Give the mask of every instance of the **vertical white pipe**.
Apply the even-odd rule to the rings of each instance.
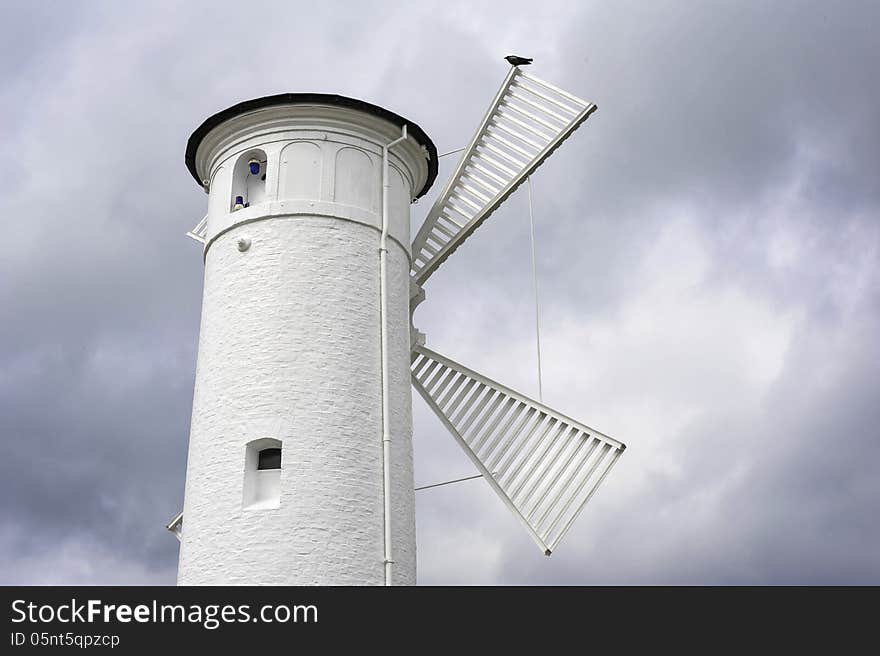
[[[386,586],[392,586],[393,562],[391,512],[391,492],[390,417],[389,404],[390,388],[388,370],[387,282],[386,272],[388,223],[389,170],[388,156],[390,148],[407,139],[407,126],[404,124],[399,138],[384,146],[382,150],[382,225],[379,249],[380,317],[382,405],[383,492],[384,512],[384,582]]]

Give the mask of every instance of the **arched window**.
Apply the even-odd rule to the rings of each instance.
[[[282,456],[282,444],[279,440],[268,438],[261,438],[246,444],[243,490],[243,508],[249,510],[278,508],[280,504]]]
[[[230,212],[263,202],[266,198],[266,175],[267,157],[265,152],[260,149],[254,149],[241,155],[234,166],[232,190],[230,202]]]

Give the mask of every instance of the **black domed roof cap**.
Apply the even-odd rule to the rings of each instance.
[[[421,190],[416,194],[416,198],[422,197],[431,187],[437,176],[437,151],[435,145],[420,126],[391,111],[364,101],[334,94],[310,93],[285,93],[244,101],[228,108],[209,117],[193,132],[188,141],[185,156],[186,166],[198,184],[202,187],[202,180],[196,169],[195,160],[198,149],[202,141],[211,130],[226,121],[243,114],[271,106],[297,104],[315,104],[336,105],[367,112],[401,127],[406,124],[408,134],[427,149],[429,155],[428,162],[428,176]]]

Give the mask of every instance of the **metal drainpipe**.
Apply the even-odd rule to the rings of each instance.
[[[380,317],[382,398],[382,430],[383,476],[384,526],[384,586],[391,586],[393,562],[391,522],[390,420],[389,413],[388,339],[387,320],[387,282],[386,271],[388,224],[389,167],[388,156],[390,149],[407,138],[407,127],[404,123],[401,132],[401,137],[382,147],[382,226],[379,249]]]

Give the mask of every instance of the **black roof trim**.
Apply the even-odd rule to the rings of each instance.
[[[228,108],[209,117],[194,131],[188,140],[185,157],[186,166],[198,184],[202,187],[202,181],[195,167],[196,153],[202,141],[211,130],[226,121],[245,113],[272,106],[292,104],[314,104],[337,105],[363,111],[379,117],[399,126],[407,125],[408,134],[427,148],[429,154],[428,165],[428,176],[422,189],[416,194],[416,198],[423,196],[430,188],[435,180],[438,167],[436,146],[420,126],[391,111],[364,101],[334,94],[310,93],[285,93],[245,101]]]

